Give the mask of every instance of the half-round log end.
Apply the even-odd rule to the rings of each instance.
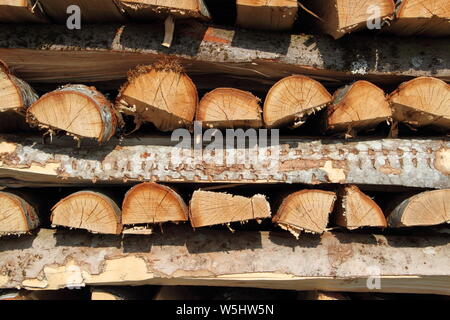
[[[25,234],[37,228],[40,222],[35,208],[20,196],[7,192],[0,192],[0,236],[14,234]]]

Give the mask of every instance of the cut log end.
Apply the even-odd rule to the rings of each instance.
[[[383,122],[389,121],[393,115],[388,101],[384,93],[381,89],[367,81],[358,81],[354,83],[338,90],[334,93],[332,104],[328,107],[325,117],[326,131],[331,132],[338,132],[356,130],[354,131],[368,130],[373,128]]]
[[[273,222],[282,228],[287,230],[298,238],[299,235],[302,231],[321,234],[326,231],[330,214],[333,210],[334,203],[336,199],[336,193],[319,190],[304,190],[292,194],[285,198],[279,208],[276,215],[273,218]]]
[[[179,222],[188,220],[188,209],[182,198],[173,190],[169,187],[150,182],[146,182],[135,186],[128,191],[125,196],[122,207],[123,225],[138,224],[149,224],[169,222]]]
[[[30,107],[27,111],[27,121],[33,126],[46,129],[55,130],[61,130],[77,137],[86,138],[92,138],[102,142],[108,141],[116,132],[121,123],[120,115],[114,110],[110,102],[99,92],[95,90],[95,88],[82,85],[68,85],[43,96]]]
[[[287,125],[297,127],[304,123],[310,115],[322,109],[331,102],[331,95],[319,82],[304,76],[295,75],[283,79],[276,83],[269,91],[264,104],[264,121],[268,127],[279,127]]]
[[[28,233],[39,226],[39,219],[36,208],[31,205],[31,204],[21,197],[15,194],[7,192],[0,192],[0,235],[23,234]]]
[[[271,216],[270,206],[264,195],[256,195],[250,198],[223,193],[204,191],[195,191],[190,202],[190,220],[193,228],[222,224],[227,224],[233,222],[245,222],[249,220],[268,218]]]
[[[381,209],[371,198],[360,191],[358,187],[354,186],[345,186],[341,191],[340,207],[338,209],[336,213],[336,224],[340,226],[345,227],[348,229],[355,229],[363,227],[387,227],[387,221]]]
[[[392,93],[389,97],[393,112],[393,116],[396,121],[404,122],[411,126],[416,127],[430,126],[444,131],[450,129],[450,85],[441,80],[430,77],[419,77],[404,83],[400,85],[398,89]]]
[[[197,111],[196,120],[203,122],[204,127],[217,128],[240,128],[244,127],[257,128],[261,127],[263,123],[261,115],[262,111],[259,104],[259,99],[249,92],[231,88],[218,88],[206,94],[201,100]]]
[[[196,87],[190,78],[183,72],[179,68],[169,65],[166,67],[162,66],[144,67],[140,67],[130,73],[129,80],[122,88],[117,99],[117,106],[120,111],[135,117],[137,123],[142,122],[154,123],[155,127],[162,131],[170,131],[190,125],[194,118],[198,103],[198,96]]]
[[[450,189],[445,189],[441,190],[436,190],[420,193],[404,200],[389,214],[388,219],[389,226],[394,228],[403,227],[426,226],[432,226],[446,223],[450,223]]]
[[[51,220],[53,226],[60,226],[79,229],[84,229],[94,233],[107,234],[120,234],[122,230],[121,211],[115,202],[109,197],[99,192],[87,191],[81,191],[72,194],[58,202],[52,209]]]

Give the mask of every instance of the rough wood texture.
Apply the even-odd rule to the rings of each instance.
[[[166,186],[148,182],[142,183],[133,187],[126,193],[122,207],[122,221],[124,225],[133,224],[141,224],[188,221],[188,209],[182,198],[173,190]]]
[[[42,6],[34,0],[31,1],[27,0],[0,0],[0,22],[5,23],[44,23],[48,22],[48,21],[42,9]]]
[[[166,54],[178,57],[197,86],[208,89],[227,86],[234,87],[239,83],[239,88],[251,91],[257,86],[268,88],[282,78],[295,74],[311,76],[324,84],[338,87],[359,79],[364,79],[378,85],[397,84],[414,76],[431,76],[450,81],[450,53],[447,39],[422,39],[374,38],[366,36],[350,36],[340,41],[335,41],[326,36],[296,35],[215,28],[192,22],[179,22],[172,46],[168,49],[161,46],[162,35],[164,31],[164,25],[132,25],[121,27],[117,25],[83,25],[83,29],[68,33],[64,26],[0,25],[0,57],[17,71],[17,76],[29,82],[48,83],[100,83],[106,88],[117,89],[125,79],[128,71],[139,65],[151,64]]]
[[[319,233],[320,234],[325,232],[328,224],[330,214],[333,210],[336,195],[334,192],[330,192],[319,190],[302,190],[285,197],[272,221],[280,227],[289,231],[297,238],[298,238],[301,232]]]
[[[263,125],[262,116],[262,110],[259,104],[260,100],[255,96],[252,93],[232,88],[218,88],[205,94],[199,104],[196,114],[196,120],[202,122],[204,127],[215,128],[258,128]]]
[[[335,219],[336,224],[351,230],[363,227],[387,227],[387,222],[382,210],[380,208],[370,197],[366,195],[356,186],[344,186],[340,195],[340,202],[337,209]]]
[[[68,196],[61,200],[52,208],[51,221],[53,226],[59,226],[80,229],[84,229],[94,233],[109,234],[120,234],[122,230],[121,211],[115,202],[108,196],[100,192],[88,191],[79,191]]]
[[[32,204],[19,195],[9,192],[0,192],[0,236],[14,234],[22,234],[27,233],[37,228],[40,223],[37,210]]]
[[[120,6],[133,20],[142,20],[146,21],[157,18],[164,19],[169,15],[171,15],[178,19],[193,18],[199,18],[205,20],[210,18],[210,15],[206,6],[205,5],[203,0],[167,0],[163,1],[157,0],[119,0]]]
[[[122,112],[134,116],[137,127],[143,122],[148,122],[153,123],[160,131],[171,131],[181,127],[190,126],[194,119],[196,110],[198,105],[198,94],[195,85],[189,77],[185,74],[180,66],[173,62],[160,61],[151,66],[141,66],[129,73],[128,82],[124,84],[120,91],[116,101],[117,108]]]
[[[265,100],[264,107],[264,122],[269,128],[289,125],[295,127],[301,126],[311,114],[322,109],[331,102],[331,94],[324,88],[322,84],[308,77],[296,75],[285,78],[277,82],[269,91]]]
[[[376,18],[380,19],[393,18],[395,7],[393,0],[308,0],[302,2],[305,6],[321,18],[321,20],[317,20],[323,31],[331,35],[336,39],[340,38],[346,34],[356,31],[367,29],[367,21]],[[374,5],[379,10],[379,14],[375,15],[369,8]]]
[[[424,188],[450,188],[450,142],[445,139],[382,139],[377,138],[348,141],[327,139],[323,140],[288,138],[280,139],[280,150],[275,146],[267,148],[274,153],[280,151],[279,166],[270,171],[261,163],[250,163],[245,166],[226,166],[209,161],[203,163],[194,157],[195,153],[191,152],[183,165],[172,163],[171,156],[174,151],[173,144],[168,137],[130,137],[120,142],[115,139],[101,148],[96,145],[83,144],[83,150],[74,150],[73,142],[70,138],[54,140],[51,145],[43,145],[40,137],[9,135],[2,135],[0,141],[0,171],[1,183],[6,186],[35,185],[83,185],[95,182],[103,184],[120,184],[132,180],[187,182],[273,183],[278,182],[315,184],[324,183],[336,183],[405,186]]]
[[[404,122],[413,127],[431,126],[441,130],[448,131],[450,128],[450,85],[438,79],[430,77],[420,77],[401,84],[389,97],[390,102],[393,110],[393,116],[396,121]]]
[[[342,88],[336,91],[333,96],[333,100],[325,115],[325,131],[332,132],[347,132],[364,130],[368,130],[374,128],[381,123],[391,120],[392,112],[388,101],[383,90],[374,85],[369,82],[361,80]]]
[[[27,109],[27,122],[34,126],[50,130],[62,130],[78,138],[91,138],[95,139],[101,143],[108,141],[116,132],[121,123],[120,115],[114,109],[110,101],[93,87],[88,87],[84,85],[68,85],[46,94]]]
[[[409,36],[417,34],[429,36],[450,36],[450,2],[447,0],[403,0],[398,2],[396,10],[396,19],[387,30],[398,35]]]
[[[241,27],[253,29],[270,30],[290,30],[292,28],[297,16],[298,8],[297,0],[277,0],[273,1],[261,0],[236,0],[237,14],[237,19],[236,24]]]
[[[388,216],[388,222],[390,227],[402,227],[425,226],[437,225],[446,223],[450,223],[450,189],[443,189],[424,192],[405,199],[396,206]]]
[[[306,236],[297,240],[282,233],[272,232],[231,232],[216,230],[193,230],[174,227],[161,234],[148,237],[112,237],[58,230],[41,230],[38,235],[21,238],[2,239],[0,243],[0,288],[56,289],[69,286],[100,285],[144,285],[148,284],[230,286],[281,289],[367,292],[367,277],[372,276],[381,280],[381,292],[429,293],[450,295],[450,264],[448,236],[394,236],[328,233],[320,238]]]
[[[233,222],[245,222],[249,220],[257,220],[271,217],[270,206],[264,195],[256,195],[250,198],[225,193],[205,191],[195,191],[190,201],[189,210],[190,220],[192,227],[196,228],[201,227],[222,224],[227,224]]]

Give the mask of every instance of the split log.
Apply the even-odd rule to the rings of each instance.
[[[297,238],[302,231],[307,232],[320,234],[326,231],[329,219],[329,215],[333,211],[334,203],[336,199],[336,195],[334,192],[330,192],[319,190],[302,190],[285,197],[272,221],[280,227],[289,231]]]
[[[395,20],[387,30],[398,35],[407,36],[415,35],[438,36],[450,36],[450,2],[447,0],[403,0],[398,2],[396,11]]]
[[[424,192],[405,199],[402,201],[392,210],[388,216],[388,222],[390,227],[402,227],[425,226],[440,225],[438,224],[450,223],[450,189],[443,189]]]
[[[21,195],[9,192],[0,192],[0,236],[14,234],[23,234],[28,233],[38,227],[40,223],[36,206],[32,204]]]
[[[446,131],[450,129],[450,85],[438,79],[430,77],[420,77],[401,84],[389,97],[393,112],[393,116],[396,121],[403,122],[413,127],[431,126],[437,129]]]
[[[340,38],[346,34],[357,31],[367,29],[369,21],[377,20],[392,19],[394,14],[395,6],[393,0],[309,0],[301,2],[310,10],[320,17],[319,25],[323,31],[336,39]]]
[[[121,233],[122,229],[121,212],[115,201],[108,196],[102,193],[91,191],[81,191],[72,194],[58,202],[52,209],[51,218],[52,226],[60,226],[79,229],[85,229],[92,233],[111,234],[117,235]]]
[[[263,125],[261,108],[259,104],[260,100],[251,93],[236,89],[230,88],[218,88],[206,94],[201,100],[198,107],[195,120],[203,122],[204,127],[215,128],[258,128]]]
[[[241,27],[253,29],[272,30],[291,30],[297,17],[298,7],[297,0],[278,0],[274,1],[258,0],[236,0],[237,12],[237,19],[236,24]]]
[[[195,191],[190,202],[190,219],[192,227],[196,228],[221,224],[228,224],[232,222],[245,222],[249,220],[269,218],[271,215],[270,206],[264,195],[256,195],[250,198],[223,193],[197,190],[199,191]]]
[[[46,17],[39,2],[35,1],[25,0],[0,0],[0,22],[5,23],[44,23],[48,22]]]
[[[62,130],[76,138],[90,138],[95,139],[101,143],[108,141],[114,135],[121,124],[121,117],[114,109],[111,103],[99,92],[93,87],[89,87],[82,85],[68,85],[46,94],[28,108],[27,113],[27,121],[30,125],[42,128],[47,129],[51,132],[54,130]]]
[[[145,182],[133,187],[126,193],[122,207],[122,221],[124,225],[139,224],[151,224],[169,222],[179,222],[188,220],[188,209],[183,199],[173,190],[166,186],[149,182]]]
[[[346,132],[366,130],[372,129],[381,123],[386,121],[389,122],[392,116],[392,112],[388,100],[385,95],[384,91],[371,83],[366,81],[361,80],[353,83],[338,90],[334,93],[332,102],[328,108],[325,117],[325,131],[330,132]]]
[[[340,199],[339,204],[337,207],[335,219],[336,224],[351,230],[363,227],[387,227],[386,219],[381,209],[374,201],[355,186],[344,186],[340,192]]]
[[[291,125],[295,127],[301,126],[310,115],[322,109],[331,102],[331,95],[319,82],[307,77],[298,75],[294,75],[283,79],[276,83],[270,90],[267,95],[264,105],[264,121],[268,127],[279,127],[287,125]]]
[[[143,20],[147,21],[150,19],[164,19],[169,15],[173,15],[176,19],[197,18],[204,20],[209,19],[210,15],[206,6],[203,0],[167,0],[163,1],[157,0],[119,0],[121,7],[133,20]]]
[[[152,66],[141,66],[129,73],[129,77],[128,81],[121,89],[118,96],[116,105],[118,109],[126,114],[134,116],[137,127],[143,122],[149,122],[154,124],[156,128],[162,131],[171,131],[184,126],[190,126],[194,118],[198,102],[198,95],[197,90],[193,82],[182,70],[181,66],[175,63],[170,63],[162,61],[157,63]]]

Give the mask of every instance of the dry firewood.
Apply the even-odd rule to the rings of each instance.
[[[197,121],[202,121],[206,127],[215,128],[233,128],[246,127],[257,128],[261,127],[263,123],[261,115],[262,111],[259,103],[259,99],[249,92],[231,88],[218,88],[206,94],[201,100],[197,109],[196,118]]]
[[[270,90],[267,95],[264,105],[264,122],[269,128],[289,125],[295,127],[301,126],[311,114],[324,108],[327,104],[331,102],[331,95],[319,82],[307,77],[298,75],[294,75],[283,79],[276,83]]]
[[[326,231],[329,219],[329,215],[333,211],[334,203],[336,199],[336,195],[334,192],[330,192],[319,190],[301,190],[303,191],[296,192],[284,198],[282,203],[278,209],[277,214],[273,217],[272,221],[282,228],[287,230],[298,238],[299,235],[302,231],[321,234]]]
[[[134,20],[136,19],[148,21],[150,19],[164,19],[169,15],[171,15],[178,19],[192,18],[209,19],[209,13],[205,5],[203,0],[167,0],[163,1],[157,0],[119,0],[121,8]]]
[[[121,211],[117,204],[108,196],[100,192],[88,191],[79,191],[68,196],[61,200],[52,208],[51,221],[53,226],[60,226],[79,229],[84,229],[93,233],[110,234],[120,234],[122,230]]]
[[[38,227],[40,223],[37,207],[28,200],[24,195],[1,191],[0,194],[0,236],[12,234],[22,234],[30,232]]]

